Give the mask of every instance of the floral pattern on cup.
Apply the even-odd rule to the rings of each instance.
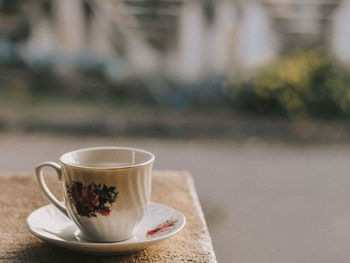
[[[85,216],[89,218],[93,217],[97,217],[98,215],[105,216],[109,216],[111,209],[112,204],[115,202],[118,196],[119,192],[116,192],[116,186],[110,186],[92,183],[85,187],[81,182],[77,181],[73,181],[72,185],[66,185],[67,189],[68,196],[72,201],[76,209],[77,213],[81,216]]]
[[[146,233],[146,237],[152,237],[160,233],[163,233],[168,231],[174,228],[176,223],[177,223],[177,220],[168,220],[159,225],[155,228],[151,230],[150,230]]]

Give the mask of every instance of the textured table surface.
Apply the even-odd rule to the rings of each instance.
[[[0,262],[216,262],[215,256],[206,224],[194,186],[192,177],[188,172],[168,171],[155,171],[153,174],[152,201],[164,204],[182,212],[186,216],[187,223],[184,229],[178,234],[162,242],[141,251],[132,254],[121,256],[103,257],[87,256],[59,248],[40,240],[29,233],[26,228],[25,221],[30,212],[49,203],[39,188],[34,175],[0,175],[0,231],[1,235],[0,250]],[[47,183],[56,196],[62,196],[61,187],[54,176],[47,176]]]

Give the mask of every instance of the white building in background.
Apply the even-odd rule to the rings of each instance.
[[[239,33],[236,38],[237,44],[237,63],[243,70],[248,69],[253,69],[263,65],[276,58],[280,51],[280,46],[277,37],[276,32],[273,31],[272,22],[270,18],[267,14],[267,10],[261,5],[261,2],[255,1],[247,1],[242,7],[243,14],[238,31]]]
[[[332,33],[330,39],[332,52],[342,63],[350,65],[350,0],[343,0],[341,6],[336,11],[334,15],[334,21],[332,25]]]
[[[21,55],[29,65],[49,64],[61,69],[71,70],[75,67],[88,66],[95,64],[102,66],[107,76],[114,80],[137,76],[160,77],[191,83],[202,79],[224,75],[235,70],[247,71],[264,64],[293,47],[303,47],[321,43],[330,49],[342,62],[350,64],[350,0],[249,0],[245,1],[237,0],[125,0],[50,0],[46,1],[30,1],[26,11],[31,28],[29,38],[17,45]],[[2,44],[5,39],[0,37]]]
[[[191,1],[173,0],[161,1],[154,1],[140,0],[136,2],[129,0],[118,1],[110,0],[103,1],[65,0],[52,0],[49,14],[45,13],[39,6],[31,9],[31,34],[27,42],[23,43],[22,50],[23,57],[30,63],[43,61],[58,66],[73,66],[85,56],[85,61],[105,63],[106,72],[111,78],[128,77],[138,75],[156,76],[161,75],[167,78],[188,82],[195,82],[201,79],[224,75],[234,68],[247,69],[253,68],[274,58],[279,52],[278,42],[271,27],[268,15],[260,2],[256,1],[238,2],[230,0],[212,1],[195,0]],[[86,11],[86,4],[91,9],[91,13]],[[158,2],[159,5],[151,5]]]
[[[21,49],[23,57],[30,63],[35,63],[39,62],[48,63],[55,65],[73,66],[74,59],[85,53],[89,54],[93,57],[103,59],[113,56],[115,52],[112,42],[108,39],[108,33],[104,27],[103,22],[104,18],[97,14],[88,22],[84,12],[83,2],[80,0],[51,0],[49,10],[42,8],[39,3],[29,8],[28,12],[30,20],[31,34],[27,41],[23,44]]]

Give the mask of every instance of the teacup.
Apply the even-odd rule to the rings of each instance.
[[[99,147],[97,148],[88,148],[65,153],[59,159],[59,163],[47,162],[41,164],[36,167],[36,173],[37,179],[43,191],[50,201],[62,212],[75,222],[81,232],[82,237],[88,240],[99,242],[116,242],[131,238],[134,234],[135,229],[145,213],[150,202],[152,165],[155,157],[152,153],[140,149],[120,147]],[[64,197],[64,204],[58,201],[45,184],[43,176],[43,169],[46,165],[52,168],[58,173],[58,180],[63,183]]]

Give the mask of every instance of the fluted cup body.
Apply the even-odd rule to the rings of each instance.
[[[135,229],[145,213],[150,202],[152,168],[154,155],[148,152],[141,150],[132,148],[110,147],[92,148],[79,150],[62,155],[59,161],[61,168],[65,207],[68,215],[75,223],[81,231],[81,236],[86,239],[97,242],[114,242],[129,239],[134,235]]]

